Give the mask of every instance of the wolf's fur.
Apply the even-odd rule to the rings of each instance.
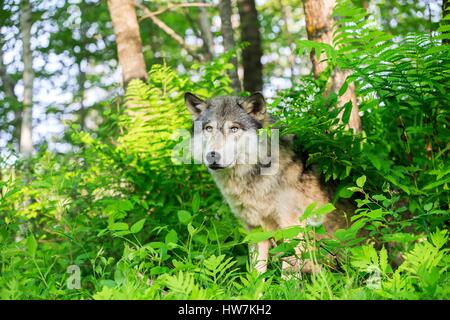
[[[292,226],[300,225],[299,218],[310,203],[315,202],[320,205],[330,202],[331,194],[321,183],[318,174],[311,170],[306,170],[288,143],[282,142],[279,147],[278,168],[273,174],[265,175],[260,175],[261,163],[249,164],[238,163],[239,154],[232,159],[221,159],[211,165],[210,171],[216,183],[235,215],[241,219],[249,229],[256,227],[261,227],[265,230],[275,230]],[[205,101],[187,92],[184,99],[195,121],[199,121],[204,129],[206,125],[213,126],[203,139],[206,154],[212,151],[219,153],[227,148],[231,139],[237,146],[238,154],[240,149],[239,142],[246,136],[256,135],[256,131],[260,128],[266,127],[270,121],[269,116],[266,111],[264,99],[260,93],[256,93],[247,98],[228,96],[218,97]],[[266,270],[270,244],[268,240],[258,244],[256,269],[262,273]],[[345,223],[345,219],[341,214],[335,214],[325,216],[324,225],[328,232],[333,232]],[[296,252],[300,254],[303,249],[300,244]],[[230,131],[230,127],[239,126],[238,130]],[[288,264],[284,263],[282,268],[287,268]],[[211,162],[211,158],[204,162]],[[303,270],[309,269],[305,265]]]

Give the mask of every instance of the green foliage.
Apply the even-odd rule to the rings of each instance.
[[[369,21],[365,11],[353,6],[347,1],[341,1],[336,8],[337,28],[335,32],[334,47],[309,41],[299,43],[307,50],[315,49],[317,54],[326,53],[330,64],[352,72],[338,94],[343,94],[349,82],[356,82],[358,94],[362,99],[359,106],[363,115],[364,131],[361,136],[354,137],[343,129],[336,119],[325,115],[336,103],[336,95],[325,98],[313,95],[314,92],[323,92],[323,87],[311,82],[302,85],[300,91],[287,92],[283,102],[289,99],[289,108],[281,108],[287,133],[299,133],[299,142],[310,154],[307,164],[318,163],[327,180],[339,180],[344,191],[346,184],[350,185],[349,177],[364,174],[367,178],[367,190],[374,193],[389,192],[392,206],[395,201],[401,207],[403,220],[407,210],[425,230],[433,229],[447,219],[449,198],[448,143],[450,137],[448,128],[449,108],[449,79],[450,51],[447,45],[441,45],[441,36],[432,37],[421,34],[413,34],[397,39],[373,26]],[[349,105],[344,105],[331,111],[335,116],[340,111],[345,112]],[[379,195],[378,199],[387,204],[388,200]],[[363,181],[356,180],[358,187],[362,187]],[[301,117],[308,111],[309,118]],[[344,115],[343,125],[349,120]],[[300,116],[291,117],[292,112]],[[338,196],[344,195],[338,191]]]
[[[145,84],[138,80],[133,80],[128,86],[125,101],[126,112],[119,119],[119,125],[126,131],[119,138],[120,147],[130,153],[141,156],[143,158],[150,158],[155,166],[163,162],[170,163],[171,152],[171,148],[168,142],[176,129],[187,129],[189,126],[189,117],[184,105],[182,97],[183,92],[182,90],[186,81],[180,77],[172,70],[167,67],[158,66],[154,66],[149,74],[150,84]]]
[[[62,155],[42,149],[32,160],[31,183],[24,183],[22,163],[5,166],[0,183],[0,299],[314,299],[448,299],[450,295],[448,242],[449,166],[448,160],[449,50],[441,41],[442,35],[411,35],[395,38],[369,25],[364,12],[345,1],[336,8],[338,19],[334,47],[303,41],[296,44],[302,48],[326,53],[331,66],[318,81],[306,76],[291,88],[280,93],[271,104],[272,111],[279,116],[283,134],[296,134],[296,150],[308,155],[307,166],[317,166],[323,175],[325,182],[336,189],[333,202],[319,207],[311,203],[302,217],[310,224],[271,232],[258,230],[246,232],[232,215],[203,167],[186,164],[172,164],[173,146],[181,141],[172,134],[177,130],[190,128],[190,120],[183,103],[183,93],[187,90],[206,97],[230,93],[230,80],[225,76],[230,55],[225,55],[206,65],[193,65],[203,76],[194,84],[189,75],[181,75],[165,65],[153,65],[148,82],[134,81],[130,83],[120,110],[113,113],[117,100],[105,106],[102,116],[107,119],[95,133],[80,132],[73,124],[67,134],[75,149]],[[347,83],[338,93],[323,96],[331,68],[336,66],[352,72],[348,80],[356,82],[364,130],[362,134],[356,135],[346,129],[349,113],[349,104],[336,108],[338,95],[344,93]],[[281,277],[280,258],[291,255],[301,240],[308,249],[302,256],[322,265],[321,272],[298,279]],[[280,244],[272,249],[269,271],[262,275],[249,270],[247,244],[271,238]],[[342,200],[356,207],[348,228],[338,230],[332,238],[321,237],[325,232],[319,221],[338,206]],[[74,274],[68,271],[72,265],[80,268],[81,289],[74,289],[67,286]],[[342,124],[337,119],[340,111],[344,114]],[[298,232],[304,232],[305,238],[297,239]]]

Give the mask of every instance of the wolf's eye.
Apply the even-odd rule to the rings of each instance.
[[[234,126],[230,128],[230,131],[234,133],[236,133],[239,129],[239,127]]]
[[[206,126],[205,129],[207,132],[212,132],[213,131],[213,127],[211,126]]]

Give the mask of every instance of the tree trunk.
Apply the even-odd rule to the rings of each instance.
[[[82,62],[85,60],[83,59],[77,63],[79,73],[77,78],[78,90],[78,97],[80,107],[79,108],[79,123],[82,131],[86,130],[86,118],[88,110],[87,110],[85,104],[84,106],[85,93],[86,75],[86,71],[82,69]]]
[[[8,98],[15,97],[14,89],[15,85],[14,81],[11,78],[7,72],[6,67],[4,63],[4,53],[2,48],[4,44],[3,45],[3,41],[0,40],[0,51],[1,49],[0,56],[0,79],[2,80],[2,84],[5,95]]]
[[[34,73],[32,63],[33,61],[31,47],[31,42],[32,12],[30,0],[21,0],[20,5],[20,30],[22,37],[22,58],[24,67],[22,80],[24,88],[23,95],[21,121],[21,128],[19,147],[19,151],[25,160],[24,165],[23,180],[25,184],[29,184],[32,180],[31,169],[31,163],[30,159],[33,153],[32,132],[32,109],[33,91]],[[19,230],[15,238],[16,241],[21,241],[32,224],[29,220],[19,224]],[[33,200],[27,197],[22,205],[27,206],[31,204]]]
[[[20,141],[19,147],[20,153],[26,157],[30,157],[33,151],[32,136],[32,110],[33,88],[33,82],[34,74],[32,64],[32,54],[30,42],[31,38],[31,29],[32,25],[31,14],[31,6],[29,0],[21,0],[21,8],[20,27],[22,36],[23,48],[22,54],[24,67],[23,74],[23,86],[24,84],[23,100],[22,119]]]
[[[211,59],[213,55],[213,47],[214,49],[213,36],[211,30],[211,25],[209,20],[208,13],[207,9],[204,7],[199,7],[199,24],[201,37],[203,41],[203,46],[207,60],[211,60]]]
[[[20,141],[21,119],[21,108],[17,108],[18,102],[17,104],[18,100],[14,90],[16,83],[10,76],[7,72],[6,66],[4,62],[3,39],[0,39],[0,78],[2,82],[3,91],[6,99],[8,100],[8,105],[14,104],[14,119],[13,124],[14,128],[13,137],[13,142],[20,146]]]
[[[333,23],[332,12],[336,2],[335,0],[303,0],[306,23],[307,34],[309,40],[326,43],[332,45],[333,35]],[[356,132],[361,132],[361,121],[355,91],[355,85],[351,83],[344,94],[338,98],[340,107],[349,101],[352,101],[352,109],[349,121],[349,127]],[[335,92],[339,91],[348,75],[348,73],[338,69],[334,69],[329,88]],[[318,78],[321,72],[325,70],[327,66],[326,58],[325,54],[321,54],[318,60],[314,52],[311,52],[311,59],[313,66],[313,71],[314,77]],[[340,117],[343,117],[341,112]]]
[[[262,70],[262,66],[261,59],[262,55],[261,38],[259,27],[258,15],[256,9],[255,0],[237,0],[240,18],[241,41],[250,43],[249,45],[243,49],[242,56],[242,61],[244,72],[244,77],[243,82],[245,90],[250,92],[261,91],[263,87]]]
[[[442,18],[446,17],[445,16],[450,14],[450,1],[448,0],[443,0],[442,7]],[[441,20],[441,25],[449,25],[450,23],[450,21],[448,20]],[[450,39],[443,39],[443,44],[450,44]]]
[[[232,11],[231,0],[219,0],[219,12],[221,20],[221,31],[223,38],[223,44],[225,52],[235,49],[235,43],[234,34],[231,21]],[[238,62],[236,56],[234,55],[230,61],[234,68],[228,71],[230,78],[232,82],[232,87],[235,93],[240,92],[242,89],[240,81],[237,73],[238,67]]]
[[[134,0],[108,0],[108,6],[116,39],[119,62],[122,68],[123,84],[125,88],[132,79],[136,79],[147,80],[147,73],[142,48],[142,44],[140,35],[140,31],[137,19]]]

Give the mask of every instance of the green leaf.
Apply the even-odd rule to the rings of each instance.
[[[344,110],[342,118],[342,120],[344,124],[348,124],[349,122],[350,117],[353,105],[352,106],[352,101],[349,101],[343,106]]]
[[[165,242],[166,244],[171,243],[175,243],[175,245],[178,241],[177,231],[176,233],[176,231],[172,229],[167,234],[165,238]]]
[[[348,85],[348,81],[345,81],[341,87],[338,94],[340,96],[345,95],[343,94],[347,91]],[[350,101],[347,104],[346,102],[345,106],[349,103],[350,103],[351,106],[351,101]],[[344,122],[347,123],[349,122]]]
[[[115,200],[111,202],[111,205],[115,207],[116,210],[124,211],[128,211],[132,210],[134,206],[132,202],[128,200]]]
[[[167,273],[169,272],[169,268],[162,266],[157,266],[150,269],[150,275],[153,276]]]
[[[360,177],[356,180],[356,182],[357,186],[361,188],[363,188],[364,185],[366,181],[366,176],[364,175]]]
[[[197,230],[193,227],[192,223],[189,223],[187,227],[189,234],[191,237],[195,234]]]
[[[36,240],[33,234],[31,234],[27,239],[26,243],[28,251],[28,252],[32,257],[36,257],[35,256],[37,249],[38,245]]]
[[[304,220],[308,218],[309,217],[314,214],[314,210],[317,204],[316,202],[313,202],[309,204],[305,210],[303,215],[300,218],[300,220]]]
[[[340,186],[337,190],[335,196],[333,200],[333,202],[340,198],[344,198],[345,199],[350,198],[353,194],[355,192],[348,190],[349,186],[348,185],[346,186]]]
[[[383,213],[382,209],[375,209],[377,210],[369,211],[366,215],[372,220],[379,220],[383,217]]]
[[[423,190],[427,190],[435,188],[443,184],[448,183],[450,182],[450,177],[447,177],[449,178],[439,180],[434,182],[427,185],[422,188]]]
[[[383,195],[381,194],[376,194],[378,195],[374,195],[372,198],[378,201],[383,201],[388,199]]]
[[[141,231],[142,230],[146,220],[146,218],[145,218],[138,221],[134,224],[132,225],[130,229],[131,233],[137,233]]]
[[[319,216],[322,215],[327,214],[335,210],[336,209],[333,204],[329,203],[326,204],[322,206],[318,209],[316,210],[314,214]]]
[[[200,197],[198,193],[195,193],[192,201],[192,211],[193,213],[197,213],[199,209],[200,205]]]
[[[324,215],[331,212],[335,209],[334,205],[330,203],[323,205],[317,209],[316,208],[317,202],[313,202],[309,205],[308,205],[304,212],[304,213],[299,219],[302,221],[309,218],[313,216],[319,216]]]
[[[177,213],[178,218],[181,224],[186,225],[188,225],[192,220],[192,216],[189,211],[183,210],[179,210]]]
[[[117,223],[110,224],[108,228],[113,231],[117,231],[128,230],[129,228],[128,224],[126,223],[121,222],[117,222]]]
[[[295,253],[295,249],[296,245],[298,245],[297,241],[292,241],[290,242],[284,242],[269,250],[271,251],[268,251],[272,254],[280,254],[278,253],[285,254],[294,255]]]
[[[275,240],[277,241],[283,239],[291,239],[297,236],[303,229],[302,227],[298,226],[294,226],[288,228],[277,230],[274,235]]]
[[[254,243],[258,243],[262,241],[266,240],[274,236],[274,232],[272,231],[252,231],[251,233],[247,235],[244,239],[244,242]]]
[[[358,187],[348,187],[347,189],[351,192],[353,193],[356,192],[363,192],[363,189]]]

